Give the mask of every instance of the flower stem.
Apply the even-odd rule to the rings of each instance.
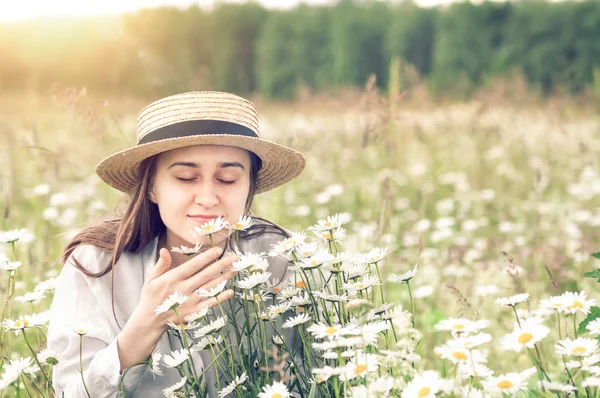
[[[84,377],[83,365],[82,356],[83,339],[83,335],[80,334],[80,371],[81,377],[83,384],[85,390],[88,397],[89,398],[91,398],[90,394],[87,388]]]
[[[28,340],[26,335],[25,328],[22,329],[24,339],[29,349],[32,353],[34,358],[44,377],[47,383],[49,383],[50,387],[52,390],[52,392],[54,392],[54,388],[53,388],[48,376],[44,370],[35,352],[31,346]]]

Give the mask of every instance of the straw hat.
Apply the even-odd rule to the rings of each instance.
[[[264,192],[286,183],[300,174],[305,167],[305,159],[299,152],[259,137],[258,117],[256,109],[253,103],[236,95],[220,92],[204,91],[184,93],[167,97],[152,103],[139,112],[137,122],[137,145],[114,154],[101,161],[96,168],[96,172],[106,183],[123,192],[130,193],[136,184],[139,165],[143,160],[160,153],[174,149],[195,145],[216,145],[231,146],[245,149],[254,153],[262,160],[262,166],[258,173],[256,193]]]

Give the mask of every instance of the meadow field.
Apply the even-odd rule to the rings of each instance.
[[[480,391],[492,395],[522,396],[569,395],[568,385],[577,385],[580,396],[595,396],[600,375],[596,345],[584,346],[595,361],[584,362],[589,356],[558,354],[555,346],[560,339],[594,338],[599,332],[574,331],[599,298],[597,280],[581,276],[600,265],[590,254],[598,251],[600,216],[600,157],[600,116],[594,109],[558,104],[536,104],[484,101],[444,103],[423,102],[408,98],[391,102],[376,92],[370,90],[338,97],[313,97],[296,102],[276,103],[256,99],[263,137],[295,148],[306,156],[307,167],[301,176],[286,186],[256,197],[253,212],[298,233],[330,215],[345,212],[351,216],[342,250],[363,253],[377,247],[387,247],[391,252],[380,264],[386,300],[408,310],[421,337],[414,352],[418,357],[406,377],[397,377],[396,392],[403,390],[402,396],[435,396],[437,391],[420,389],[410,395],[412,375],[431,370],[455,382],[453,396],[479,396]],[[5,318],[12,320],[50,308],[51,291],[41,300],[19,302],[14,299],[34,290],[38,283],[58,275],[62,266],[58,259],[65,244],[84,224],[119,214],[126,198],[100,181],[93,167],[108,154],[135,143],[136,112],[153,99],[100,97],[74,89],[61,88],[44,94],[0,95],[0,188],[1,232],[24,228],[28,230],[17,242],[0,246],[0,257],[23,263],[16,271],[15,291]],[[487,367],[494,373],[484,377],[460,377],[459,364],[440,351],[451,335],[440,328],[440,321],[454,319],[487,320],[491,341],[482,345]],[[521,320],[536,315],[550,331],[533,347],[509,350],[502,339],[513,331],[517,313]],[[541,301],[568,292],[579,293],[574,311],[542,311]],[[32,355],[21,336],[7,331],[3,353],[9,360]],[[510,379],[517,389],[491,388],[486,382],[501,374],[526,371],[536,366],[535,376]],[[406,283],[388,282],[388,277],[412,270],[419,263],[408,291]],[[511,297],[526,292],[531,297],[517,305],[500,305],[495,299]],[[29,334],[36,350],[44,349],[44,327]],[[547,374],[559,391],[542,390],[537,381]],[[2,271],[0,293],[4,304],[10,272]],[[4,396],[28,395],[12,387],[3,390]],[[393,390],[372,392],[370,396],[386,396]],[[472,388],[465,395],[461,387]]]

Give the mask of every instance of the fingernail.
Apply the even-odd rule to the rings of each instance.
[[[218,247],[216,247],[215,250],[215,252],[217,255],[222,253],[222,248]]]

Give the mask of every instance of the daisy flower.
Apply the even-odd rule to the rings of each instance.
[[[511,306],[513,307],[520,303],[527,301],[530,298],[529,293],[522,293],[506,298],[500,297],[495,300],[495,303],[502,306]]]
[[[238,254],[238,260],[232,263],[232,269],[238,271],[245,271],[250,273],[259,272],[264,272],[269,266],[268,260],[264,257],[266,253],[249,253],[245,254]]]
[[[193,231],[196,235],[203,236],[211,235],[220,231],[228,226],[227,221],[220,216],[204,223],[199,226],[193,228]]]
[[[48,279],[40,282],[35,286],[34,291],[40,291],[47,292],[54,291],[56,286],[57,280],[56,278],[50,278]]]
[[[379,279],[375,276],[371,275],[365,275],[363,279],[355,282],[349,283],[344,283],[342,286],[343,289],[352,292],[356,292],[371,288],[372,287],[381,284]]]
[[[15,230],[4,231],[0,231],[0,242],[9,243],[13,243],[17,241],[27,233],[29,231],[26,229],[13,229]]]
[[[347,294],[340,295],[332,294],[322,291],[314,291],[312,292],[314,296],[315,297],[320,298],[326,301],[333,302],[348,302],[349,299]]]
[[[344,378],[348,380],[358,377],[365,377],[369,373],[377,371],[379,369],[379,365],[378,356],[374,354],[359,353],[359,355],[357,355],[345,364],[346,370],[344,374]]]
[[[317,237],[322,241],[326,243],[335,241],[339,242],[345,238],[346,234],[346,230],[340,227],[333,230],[319,231],[314,231]]]
[[[563,294],[563,298],[565,301],[565,306],[563,311],[569,314],[573,314],[577,312],[580,312],[584,314],[589,314],[591,306],[595,305],[595,299],[587,299],[585,291],[582,291],[578,293],[570,292],[566,292]]]
[[[582,382],[582,387],[600,387],[600,378],[598,377],[586,377]]]
[[[281,290],[281,288],[277,294],[277,299],[281,301],[289,300],[290,299],[295,296],[302,290],[294,286],[287,286],[287,287]]]
[[[62,357],[54,351],[46,348],[38,353],[37,356],[40,363],[45,364],[51,365],[53,366],[59,364],[62,359]]]
[[[34,327],[38,327],[44,324],[43,320],[39,319],[35,313],[31,315],[21,315],[18,319],[14,321],[9,319],[5,319],[3,324],[5,329],[15,332],[15,335],[18,335],[20,331],[29,328]]]
[[[567,338],[559,341],[555,346],[557,354],[562,355],[587,356],[594,354],[598,351],[598,341],[594,339],[584,338],[577,338],[573,340]]]
[[[556,382],[549,382],[545,380],[539,380],[538,383],[538,387],[541,391],[541,389],[545,389],[550,391],[563,392],[571,393],[577,390],[577,388],[570,384],[564,384]]]
[[[244,279],[237,282],[237,286],[245,290],[249,290],[254,288],[265,283],[271,276],[271,272],[265,272],[263,273],[258,273],[252,274],[248,276]]]
[[[182,380],[171,386],[162,390],[165,397],[169,398],[173,398],[177,396],[175,393],[179,391],[186,385],[187,381],[187,377],[183,377]]]
[[[34,291],[32,292],[28,292],[23,295],[24,296],[19,296],[15,298],[15,301],[23,303],[32,303],[41,300],[45,297],[45,292],[43,291]]]
[[[471,362],[471,350],[465,347],[463,343],[455,340],[450,340],[442,346],[436,347],[435,352],[438,355],[442,358],[450,360],[454,364],[468,361]]]
[[[204,307],[203,309],[198,312],[193,313],[188,315],[184,317],[184,320],[189,323],[194,322],[198,322],[208,314],[208,307]]]
[[[457,370],[462,376],[469,377],[480,377],[487,378],[493,376],[493,371],[482,363],[474,360],[471,362],[459,362]],[[476,353],[477,351],[472,352]]]
[[[218,318],[214,320],[209,324],[195,331],[194,336],[196,338],[200,338],[206,335],[212,334],[213,333],[221,329],[225,326],[226,322],[224,317],[218,317]]]
[[[265,301],[269,297],[264,292],[260,291],[259,293],[254,293],[250,292],[250,294],[243,293],[237,292],[236,293],[237,296],[245,300],[252,301],[257,303]]]
[[[600,319],[595,319],[587,324],[586,329],[594,336],[600,335]]]
[[[201,325],[197,322],[193,322],[183,323],[177,324],[171,321],[168,321],[167,324],[170,328],[175,329],[180,331],[191,330],[198,328]]]
[[[295,262],[296,266],[305,270],[313,269],[331,264],[333,257],[327,250],[321,250],[309,258],[302,259],[300,262]]]
[[[172,351],[171,355],[165,354],[163,357],[163,361],[167,367],[173,368],[180,365],[188,359],[190,358],[188,352],[185,348],[181,348],[183,349]]]
[[[212,347],[223,342],[224,340],[223,336],[220,335],[216,337],[210,335],[202,337],[195,345],[194,343],[193,350],[196,351],[201,351],[208,348]]]
[[[340,336],[357,334],[360,331],[356,325],[350,323],[344,326],[337,324],[329,325],[318,323],[310,326],[307,330],[313,334],[317,338],[323,338],[327,337],[331,339]]]
[[[218,296],[223,290],[227,284],[227,280],[220,282],[217,286],[216,286],[208,290],[207,290],[203,288],[198,289],[195,291],[198,296],[203,299],[206,299]]]
[[[217,397],[219,398],[223,398],[232,393],[233,393],[236,388],[244,383],[248,378],[245,371],[244,373],[243,371],[242,375],[237,376],[231,383],[220,391],[219,392]],[[246,388],[242,386],[242,389],[246,390]]]
[[[316,254],[319,249],[319,246],[317,242],[311,242],[309,243],[305,243],[301,245],[296,248],[296,253],[299,257],[303,258],[307,258],[312,256]]]
[[[398,275],[393,274],[389,275],[388,280],[390,282],[394,283],[403,282],[407,282],[409,281],[415,276],[418,269],[418,264],[417,262],[412,270],[410,270],[402,274]]]
[[[415,374],[413,379],[409,382],[403,390],[401,396],[403,398],[434,398],[439,392],[448,388],[448,382],[440,377],[438,372],[434,371],[424,371],[424,372]]]
[[[231,229],[238,231],[244,231],[246,230],[254,224],[254,219],[252,218],[253,217],[241,215],[237,222],[231,225]]]
[[[308,314],[304,313],[301,314],[294,317],[290,317],[287,321],[283,323],[282,327],[285,328],[292,328],[304,323],[308,322],[311,318]]]
[[[565,298],[563,295],[559,295],[561,296],[551,296],[550,298],[541,300],[540,303],[540,307],[545,309],[549,309],[556,310],[562,312],[564,312],[566,306],[567,306]]]
[[[160,367],[160,361],[162,357],[162,355],[159,347],[152,352],[149,362],[149,366],[150,370],[153,375],[153,377],[158,376],[162,376],[163,372],[161,368]]]
[[[521,351],[523,347],[532,348],[550,333],[550,329],[541,324],[541,318],[528,318],[521,321],[521,324],[515,323],[513,332],[503,337],[501,341],[502,347],[507,350],[513,350],[517,352]]]
[[[0,269],[7,271],[14,271],[22,265],[23,264],[19,261],[10,261],[6,262],[0,262]]]
[[[290,398],[290,393],[285,384],[276,381],[270,385],[263,386],[262,392],[258,393],[258,398]]]
[[[290,303],[284,302],[285,303],[281,303],[274,305],[272,305],[267,308],[267,311],[272,315],[280,315],[284,313],[290,309],[291,305]]]
[[[513,372],[500,375],[496,377],[491,377],[481,382],[484,390],[491,393],[508,394],[512,395],[526,388],[527,388],[526,381],[530,376],[536,372],[536,368],[530,368],[520,373]]]
[[[177,253],[178,253],[189,256],[193,255],[198,253],[202,247],[202,243],[198,243],[193,247],[187,247],[182,245],[181,247],[172,247],[171,251]]]
[[[184,295],[177,291],[175,293],[171,294],[168,298],[164,300],[162,304],[157,307],[154,312],[158,314],[164,313],[170,310],[172,310],[183,304],[188,298],[188,296]]]
[[[273,245],[269,252],[269,256],[273,257],[280,256],[287,256],[299,246],[303,245],[306,239],[306,235],[303,231],[302,233],[293,233],[291,237],[285,239]]]
[[[317,232],[328,231],[338,228],[342,225],[348,223],[351,219],[351,215],[348,213],[339,213],[332,216],[328,216],[325,220],[318,220],[317,224],[308,228],[308,230]]]
[[[434,326],[436,330],[445,331],[449,331],[455,333],[475,333],[489,326],[489,321],[485,320],[474,321],[464,318],[448,318],[450,319],[443,320]]]
[[[372,248],[365,256],[366,262],[371,263],[377,263],[384,259],[391,251],[387,248]]]

